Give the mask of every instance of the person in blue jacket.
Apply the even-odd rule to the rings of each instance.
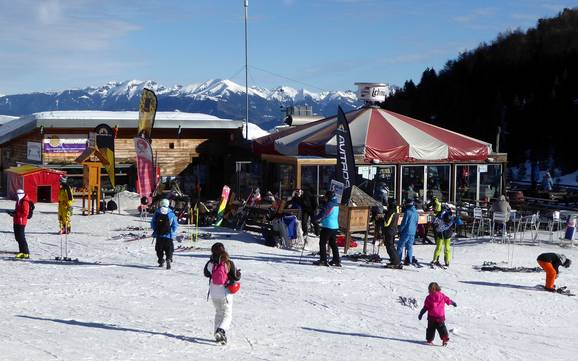
[[[177,218],[172,209],[169,208],[169,199],[162,199],[159,203],[159,207],[155,212],[151,220],[151,227],[153,231],[153,236],[156,240],[155,249],[158,259],[158,266],[162,268],[166,257],[166,268],[171,270],[171,265],[174,248],[173,239],[175,238],[178,225]]]
[[[397,247],[397,253],[401,261],[403,258],[403,252],[405,248],[407,251],[407,262],[404,263],[407,264],[413,263],[413,246],[418,223],[418,216],[413,199],[408,199],[405,204],[405,208],[402,221],[399,227],[400,236]]]
[[[339,205],[333,191],[328,191],[325,195],[326,202],[324,207],[317,216],[316,219],[320,224],[321,229],[319,245],[320,249],[320,260],[313,263],[316,265],[326,266],[331,265],[337,267],[341,267],[339,252],[336,241],[336,237],[339,227],[338,219],[339,211]],[[333,256],[332,260],[328,264],[327,259],[327,242],[331,248]]]

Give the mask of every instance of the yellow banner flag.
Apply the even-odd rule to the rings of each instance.
[[[141,97],[140,102],[139,112],[138,131],[137,136],[144,138],[150,141],[152,129],[154,125],[155,118],[157,107],[157,98],[155,94],[152,90],[145,88]]]

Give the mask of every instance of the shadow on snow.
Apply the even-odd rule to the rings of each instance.
[[[15,315],[17,317],[34,320],[47,321],[68,325],[85,327],[117,331],[141,333],[143,334],[158,335],[177,339],[182,341],[210,345],[215,345],[214,340],[171,334],[173,333],[152,331],[124,327],[112,324],[93,322],[85,322],[74,320],[69,320],[55,319],[22,315]]]
[[[373,338],[387,340],[403,342],[423,345],[425,342],[413,339],[405,339],[388,337],[372,335],[360,333],[356,333],[336,331],[319,329],[306,327],[301,327],[303,330],[316,332],[332,334],[346,336],[353,336],[358,337]]]

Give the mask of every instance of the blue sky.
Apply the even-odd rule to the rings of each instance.
[[[69,89],[103,84],[110,80],[149,79],[166,85],[198,83],[212,78],[228,78],[244,85],[244,47],[243,0],[11,0],[0,0],[0,94]],[[304,87],[312,91],[352,89],[355,81],[379,81],[401,86],[407,78],[418,82],[425,67],[433,67],[437,70],[461,52],[494,39],[498,33],[511,29],[533,27],[539,18],[554,16],[565,7],[577,7],[577,0],[496,0],[474,1],[447,0],[433,1],[401,0],[249,0],[249,85],[268,87],[287,85],[298,88]]]

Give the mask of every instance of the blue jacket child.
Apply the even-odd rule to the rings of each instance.
[[[403,252],[405,248],[407,251],[407,256],[410,264],[413,262],[413,245],[415,240],[415,236],[417,229],[418,221],[419,217],[414,204],[413,200],[407,200],[405,206],[405,210],[403,215],[403,219],[401,223],[399,228],[400,234],[400,238],[398,242],[397,248],[397,252],[400,260],[403,260]]]

